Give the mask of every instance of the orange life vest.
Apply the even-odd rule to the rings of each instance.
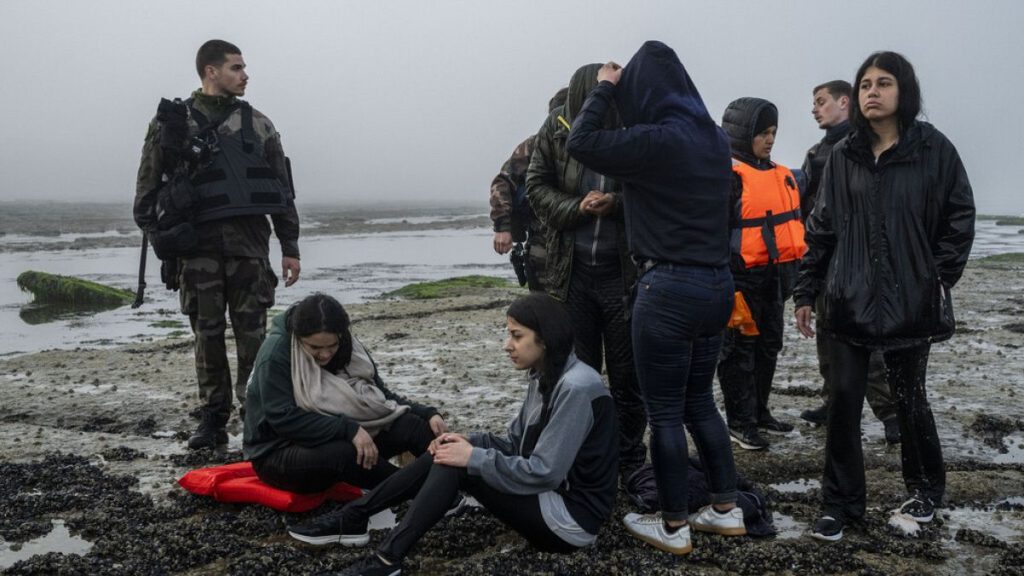
[[[806,251],[803,226],[800,219],[800,204],[799,191],[794,177],[788,168],[778,165],[769,170],[759,170],[745,163],[733,160],[733,169],[742,182],[741,211],[739,225],[741,234],[740,253],[747,268],[776,263],[783,263],[800,259]]]

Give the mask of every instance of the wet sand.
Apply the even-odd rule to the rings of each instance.
[[[819,404],[814,342],[801,339],[789,325],[771,402],[775,415],[798,425],[795,433],[775,437],[768,452],[736,452],[740,472],[765,487],[772,500],[780,536],[762,540],[696,535],[694,553],[681,559],[655,550],[627,536],[618,519],[631,508],[623,497],[594,548],[566,556],[539,553],[480,509],[443,522],[425,538],[407,562],[408,572],[427,574],[907,574],[1024,574],[1024,422],[1019,399],[1024,392],[1024,258],[972,261],[955,292],[960,332],[952,341],[932,347],[928,386],[947,461],[949,506],[914,539],[898,535],[886,526],[890,511],[904,499],[898,448],[885,446],[881,426],[866,408],[863,426],[869,509],[866,525],[849,530],[844,541],[826,546],[804,536],[818,514],[824,432],[798,420],[799,411]],[[230,424],[231,441],[227,453],[187,452],[183,443],[194,427],[195,385],[189,337],[115,348],[50,351],[0,360],[0,568],[11,574],[287,574],[332,573],[366,552],[334,546],[311,548],[288,539],[284,525],[308,515],[284,515],[262,507],[221,504],[185,493],[174,481],[189,469],[240,459],[240,427],[235,417]],[[518,291],[488,290],[436,301],[375,301],[350,307],[357,334],[373,352],[386,382],[400,393],[439,406],[455,430],[501,430],[522,399],[523,381],[500,352],[505,308]],[[52,551],[10,563],[22,551]],[[373,543],[385,533],[372,531]]]

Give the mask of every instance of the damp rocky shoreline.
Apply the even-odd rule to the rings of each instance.
[[[407,572],[422,574],[885,574],[1024,574],[1024,418],[1019,407],[1024,390],[1024,255],[1007,255],[972,261],[955,292],[960,332],[953,340],[933,347],[929,370],[929,394],[942,439],[948,474],[948,507],[914,538],[898,534],[887,526],[888,511],[904,499],[898,448],[885,445],[881,425],[866,409],[863,424],[869,511],[865,525],[852,528],[841,542],[825,546],[803,535],[818,513],[824,434],[798,420],[799,411],[819,404],[814,342],[802,340],[789,325],[771,403],[777,416],[797,424],[796,432],[775,437],[768,452],[736,452],[738,470],[769,493],[780,534],[770,539],[725,538],[696,534],[694,552],[683,559],[662,553],[631,539],[617,520],[631,508],[624,497],[593,548],[567,556],[539,553],[478,508],[444,521],[424,539],[407,562]],[[331,574],[345,567],[365,551],[332,546],[313,548],[288,539],[284,526],[309,515],[282,514],[259,506],[222,504],[186,493],[175,482],[186,470],[240,459],[240,426],[234,416],[229,426],[232,440],[226,452],[184,450],[184,441],[194,427],[195,388],[189,337],[104,349],[52,350],[0,360],[0,574]],[[437,300],[380,300],[349,306],[356,333],[374,353],[386,382],[398,392],[439,407],[455,430],[501,430],[522,399],[522,381],[500,351],[505,309],[518,290],[475,289]],[[9,562],[48,537],[53,545],[17,562]],[[373,530],[371,545],[385,533]]]

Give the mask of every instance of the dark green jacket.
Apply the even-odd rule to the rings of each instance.
[[[579,191],[584,166],[568,155],[565,145],[570,131],[559,118],[571,126],[573,119],[580,109],[588,93],[596,84],[596,75],[600,64],[591,64],[581,68],[572,76],[565,105],[552,111],[538,132],[534,151],[527,174],[527,196],[536,216],[549,232],[547,238],[547,275],[545,286],[552,296],[562,301],[567,299],[574,249],[574,231],[589,217],[579,211],[579,203],[586,194]],[[609,219],[616,222],[624,283],[624,294],[629,291],[636,277],[635,267],[629,257],[621,200],[621,185],[616,181],[607,179],[616,200],[616,206]]]
[[[334,440],[351,440],[359,429],[358,423],[343,416],[329,416],[303,410],[295,404],[291,374],[291,335],[286,328],[287,312],[274,317],[270,330],[257,355],[246,392],[243,452],[246,459],[253,460],[288,445],[315,446]],[[412,402],[388,390],[376,372],[373,380],[388,398],[404,405],[409,405],[412,413],[426,420],[438,413],[436,409]]]

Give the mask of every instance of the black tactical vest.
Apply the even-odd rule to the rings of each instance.
[[[262,143],[257,141],[253,127],[251,106],[245,102],[240,102],[242,119],[241,130],[231,135],[225,135],[215,131],[217,150],[209,163],[200,168],[191,178],[198,204],[194,213],[195,222],[200,223],[240,216],[285,213],[293,204],[293,194],[263,157]],[[190,112],[202,130],[209,122],[203,114],[190,105]]]

